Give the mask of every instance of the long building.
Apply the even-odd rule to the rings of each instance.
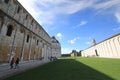
[[[82,51],[82,56],[85,57],[98,57],[113,58],[120,58],[120,33],[119,33],[115,35],[102,41],[98,43],[96,43],[96,42],[93,38],[92,44],[94,44],[90,47]]]
[[[42,27],[28,12],[17,0],[0,0],[0,63],[3,62],[8,62],[12,57],[16,58],[19,57],[21,61],[26,60],[43,59],[44,59],[45,62],[47,62],[49,61],[49,57],[51,57],[53,53],[52,50],[56,47],[52,47],[53,42],[52,41],[52,37],[49,36],[49,35]],[[59,55],[61,55],[61,47],[59,42],[55,44],[60,45],[58,46],[57,46],[59,50],[57,50]],[[55,57],[59,57],[61,56],[57,56]]]
[[[61,57],[61,46],[58,40],[53,36],[51,40],[52,40],[52,57],[56,57],[57,58]]]

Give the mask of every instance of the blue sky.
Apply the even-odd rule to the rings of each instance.
[[[50,36],[54,36],[58,39],[61,44],[62,52],[62,54],[66,53],[70,53],[73,49],[78,50],[76,51],[82,50],[91,46],[91,42],[93,38],[95,39],[97,43],[107,38],[120,32],[120,0],[18,0],[27,10],[42,26],[47,32]]]

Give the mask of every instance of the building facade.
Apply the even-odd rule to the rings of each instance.
[[[78,56],[78,52],[76,50],[72,50],[71,54],[70,52],[71,57],[73,57]]]
[[[92,46],[86,49],[81,52],[83,57],[94,57],[92,56],[96,57],[100,57],[111,58],[120,58],[120,33],[117,34],[101,42],[96,44],[95,40],[91,41],[94,42]]]
[[[50,56],[58,58],[61,57],[61,46],[58,40],[53,36],[51,40],[52,42],[52,55]]]
[[[21,61],[23,60],[27,60],[42,59],[40,58],[44,59],[45,62],[49,61],[49,58],[52,54],[52,48],[53,50],[51,39],[52,39],[48,34],[36,20],[30,15],[20,3],[16,0],[0,0],[0,62],[5,62],[9,61],[13,56],[15,58],[19,57]],[[62,48],[58,48],[60,49]],[[60,51],[62,50],[58,50]]]

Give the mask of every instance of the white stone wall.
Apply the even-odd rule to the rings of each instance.
[[[86,49],[82,51],[82,56],[85,57],[90,57],[97,56],[98,53],[98,57],[114,58],[120,58],[120,33],[117,34],[99,43],[94,46],[90,46],[92,47]]]

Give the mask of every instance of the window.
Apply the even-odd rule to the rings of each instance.
[[[7,28],[7,33],[6,34],[7,36],[11,36],[13,28],[13,26],[9,25]]]
[[[27,39],[26,42],[29,42],[29,35],[27,35]]]
[[[27,20],[28,15],[26,13],[26,18],[25,19]]]
[[[8,4],[9,0],[4,0],[5,3]]]
[[[33,23],[33,19],[31,22],[31,26]]]
[[[20,11],[20,7],[18,5],[17,13],[21,12]]]
[[[97,50],[95,49],[96,56],[99,56]]]
[[[37,42],[37,46],[39,42],[39,41],[38,39]]]

